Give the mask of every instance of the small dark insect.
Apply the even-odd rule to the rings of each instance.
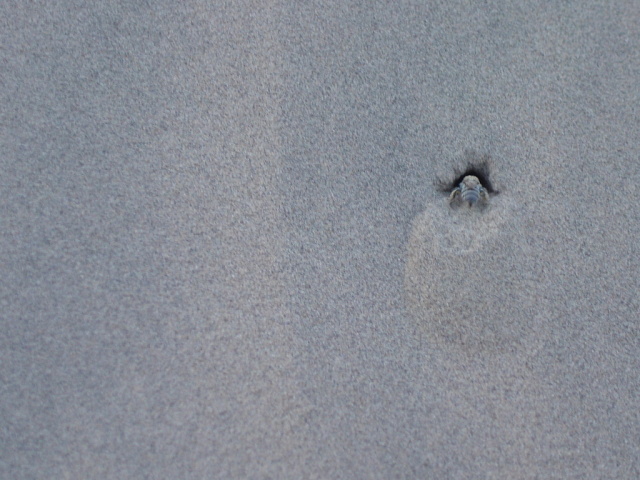
[[[473,175],[467,175],[462,180],[458,186],[454,188],[449,197],[449,204],[466,204],[470,207],[477,205],[486,205],[489,200],[489,193],[487,189],[483,187],[479,179]]]

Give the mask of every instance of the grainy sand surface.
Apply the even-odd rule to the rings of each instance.
[[[464,2],[172,2],[146,2],[2,2],[0,16],[0,478],[469,478],[631,479],[640,477],[640,188],[640,2]],[[485,211],[450,209],[437,181],[453,181],[467,162],[488,155],[496,194]]]

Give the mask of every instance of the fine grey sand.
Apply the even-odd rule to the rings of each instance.
[[[638,204],[640,177],[640,5],[637,1],[536,2],[209,2],[73,2],[2,2],[0,9],[0,478],[470,478],[632,479],[640,477],[640,212]],[[496,191],[487,210],[451,209],[437,182],[453,181],[467,162],[487,156]]]

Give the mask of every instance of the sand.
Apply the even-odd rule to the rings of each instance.
[[[364,6],[335,2],[165,2],[4,2],[0,8],[0,98],[0,478],[638,478],[640,474],[640,301],[639,124],[640,7],[637,2],[526,2],[370,3]],[[486,210],[451,209],[438,185],[454,181],[466,165],[489,157],[489,174],[497,192]]]

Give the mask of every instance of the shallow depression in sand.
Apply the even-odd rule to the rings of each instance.
[[[450,209],[445,200],[427,204],[425,210],[414,219],[408,246],[407,262],[405,268],[405,291],[409,310],[421,329],[425,331],[430,341],[469,348],[509,350],[525,344],[531,347],[532,339],[537,337],[535,330],[537,312],[535,308],[534,281],[529,271],[522,246],[523,237],[520,207],[505,197],[496,197],[484,211],[473,208]]]

